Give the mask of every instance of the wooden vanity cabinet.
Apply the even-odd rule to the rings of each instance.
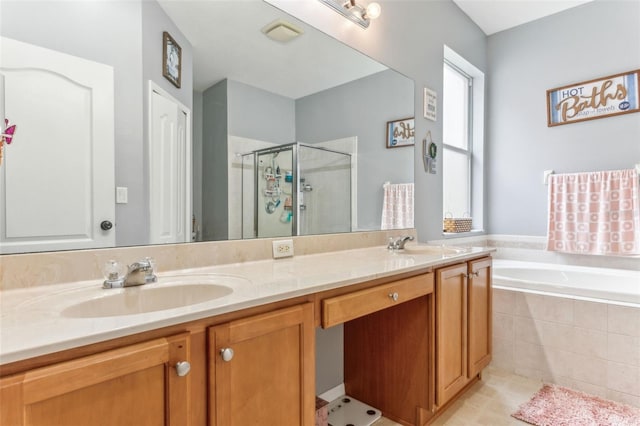
[[[462,263],[436,270],[436,353],[436,403],[439,408],[465,387],[467,383],[467,278],[467,263]]]
[[[492,300],[491,277],[491,258],[487,257],[436,269],[436,404],[438,408],[442,407],[470,383],[491,361],[491,308]]]
[[[176,369],[177,362],[190,362],[190,340],[188,332],[179,335],[156,339],[32,370],[0,380],[0,398],[2,405],[0,412],[0,424],[13,426],[22,425],[36,426],[63,425],[167,425],[186,426],[191,425],[191,395],[190,388],[191,374],[179,376]]]
[[[315,337],[313,303],[304,304],[238,320],[210,328],[208,333],[209,345],[209,424],[213,426],[278,425],[286,426],[313,425],[315,416]]]
[[[468,326],[467,377],[471,379],[479,374],[490,363],[492,354],[492,289],[491,274],[492,262],[490,257],[468,262],[468,272],[470,277],[468,281],[468,310],[467,314]]]

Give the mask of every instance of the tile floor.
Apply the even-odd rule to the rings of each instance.
[[[511,415],[522,404],[528,401],[542,386],[542,381],[523,377],[494,368],[489,366],[483,373],[483,379],[475,384],[437,419],[433,424],[437,426],[460,426],[483,425],[497,426],[508,425],[526,425],[527,423],[514,419]],[[383,417],[372,426],[400,426],[400,425]]]

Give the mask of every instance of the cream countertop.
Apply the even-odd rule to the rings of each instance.
[[[471,248],[462,253],[451,255],[393,253],[382,247],[374,247],[293,257],[284,259],[255,261],[160,273],[158,283],[145,286],[161,286],[166,276],[202,274],[228,275],[240,278],[231,280],[232,294],[202,303],[178,308],[139,314],[92,318],[70,318],[60,315],[64,309],[84,301],[132,290],[128,289],[103,290],[99,280],[95,280],[0,291],[0,365],[46,354],[155,329],[327,290],[431,267],[453,260],[463,260],[490,253],[493,249]]]

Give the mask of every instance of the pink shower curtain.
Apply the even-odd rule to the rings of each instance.
[[[549,182],[549,213],[547,250],[573,253],[607,255],[640,255],[640,211],[638,189],[638,173],[634,170],[617,170],[613,171],[551,175]]]
[[[382,219],[381,230],[390,229],[414,228],[414,183],[407,184],[386,184],[383,186],[384,194],[383,200]]]

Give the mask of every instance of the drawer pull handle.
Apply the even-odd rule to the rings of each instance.
[[[224,348],[220,350],[220,354],[222,358],[225,362],[228,362],[232,360],[234,355],[234,353],[233,349],[229,348]]]
[[[186,361],[184,361],[176,363],[175,368],[178,376],[183,377],[187,375],[190,371],[191,365],[190,367],[190,363]]]
[[[390,293],[389,296],[394,302],[398,300],[399,296],[400,295],[396,292],[392,293]]]

